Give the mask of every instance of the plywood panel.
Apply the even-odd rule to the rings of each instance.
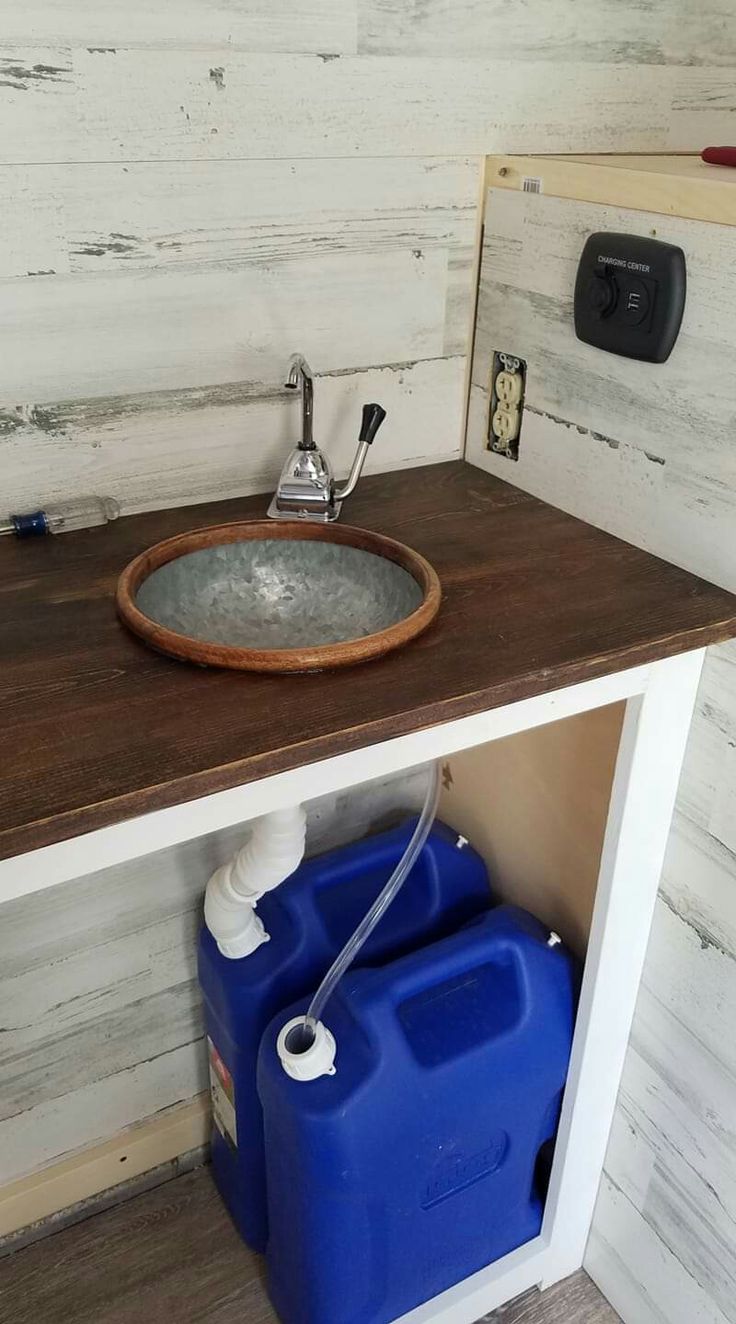
[[[488,861],[493,883],[501,897],[531,911],[556,931],[579,955],[584,956],[595,897],[598,870],[623,713],[619,704],[472,749],[450,759],[440,809],[442,817],[470,839]]]
[[[274,55],[228,51],[214,61],[210,51],[6,47],[0,59],[0,160],[4,162],[195,160],[373,155],[464,155],[489,151],[546,152],[635,151],[699,150],[704,141],[727,140],[733,117],[733,69],[650,65],[644,78],[637,64],[606,64],[493,59],[489,51],[476,58],[366,56]]]

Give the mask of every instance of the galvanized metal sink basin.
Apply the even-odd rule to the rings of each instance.
[[[440,604],[440,585],[436,573],[423,557],[399,542],[350,526],[254,521],[202,529],[163,541],[139,556],[124,571],[118,584],[117,605],[122,620],[151,647],[180,659],[208,665],[259,671],[305,671],[349,665],[375,658],[407,643],[432,623]]]

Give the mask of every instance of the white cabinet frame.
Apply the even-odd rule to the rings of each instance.
[[[543,1226],[538,1238],[405,1315],[395,1324],[470,1324],[533,1285],[550,1286],[582,1266],[638,990],[684,753],[705,650],[698,650],[431,727],[142,816],[0,862],[0,903],[255,817],[272,810],[352,786],[524,730],[625,699],[626,709],[610,802],[573,1049]]]

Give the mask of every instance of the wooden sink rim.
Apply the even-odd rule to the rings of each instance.
[[[122,622],[152,649],[187,662],[239,670],[288,673],[314,671],[354,665],[382,656],[412,641],[430,625],[438,613],[441,597],[439,576],[427,560],[405,544],[372,531],[348,525],[332,525],[256,520],[217,525],[194,530],[163,540],[133,558],[119,577],[115,603]],[[281,540],[326,541],[354,547],[391,560],[409,572],[422,590],[423,600],[411,614],[387,628],[360,638],[317,646],[280,649],[249,648],[199,640],[169,629],[153,620],[136,606],[136,595],[142,583],[158,568],[177,558],[208,547],[247,540]]]

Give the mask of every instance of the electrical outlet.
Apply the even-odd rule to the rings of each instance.
[[[513,460],[517,460],[526,380],[527,363],[517,356],[498,350],[493,356],[490,389],[491,396],[488,431],[488,449]]]
[[[506,449],[517,439],[520,425],[520,417],[518,407],[504,408],[499,406],[494,413],[492,420],[492,428],[495,439]]]
[[[505,369],[498,374],[495,383],[496,393],[499,403],[508,409],[518,407],[522,393],[522,380],[519,372],[513,373]]]

